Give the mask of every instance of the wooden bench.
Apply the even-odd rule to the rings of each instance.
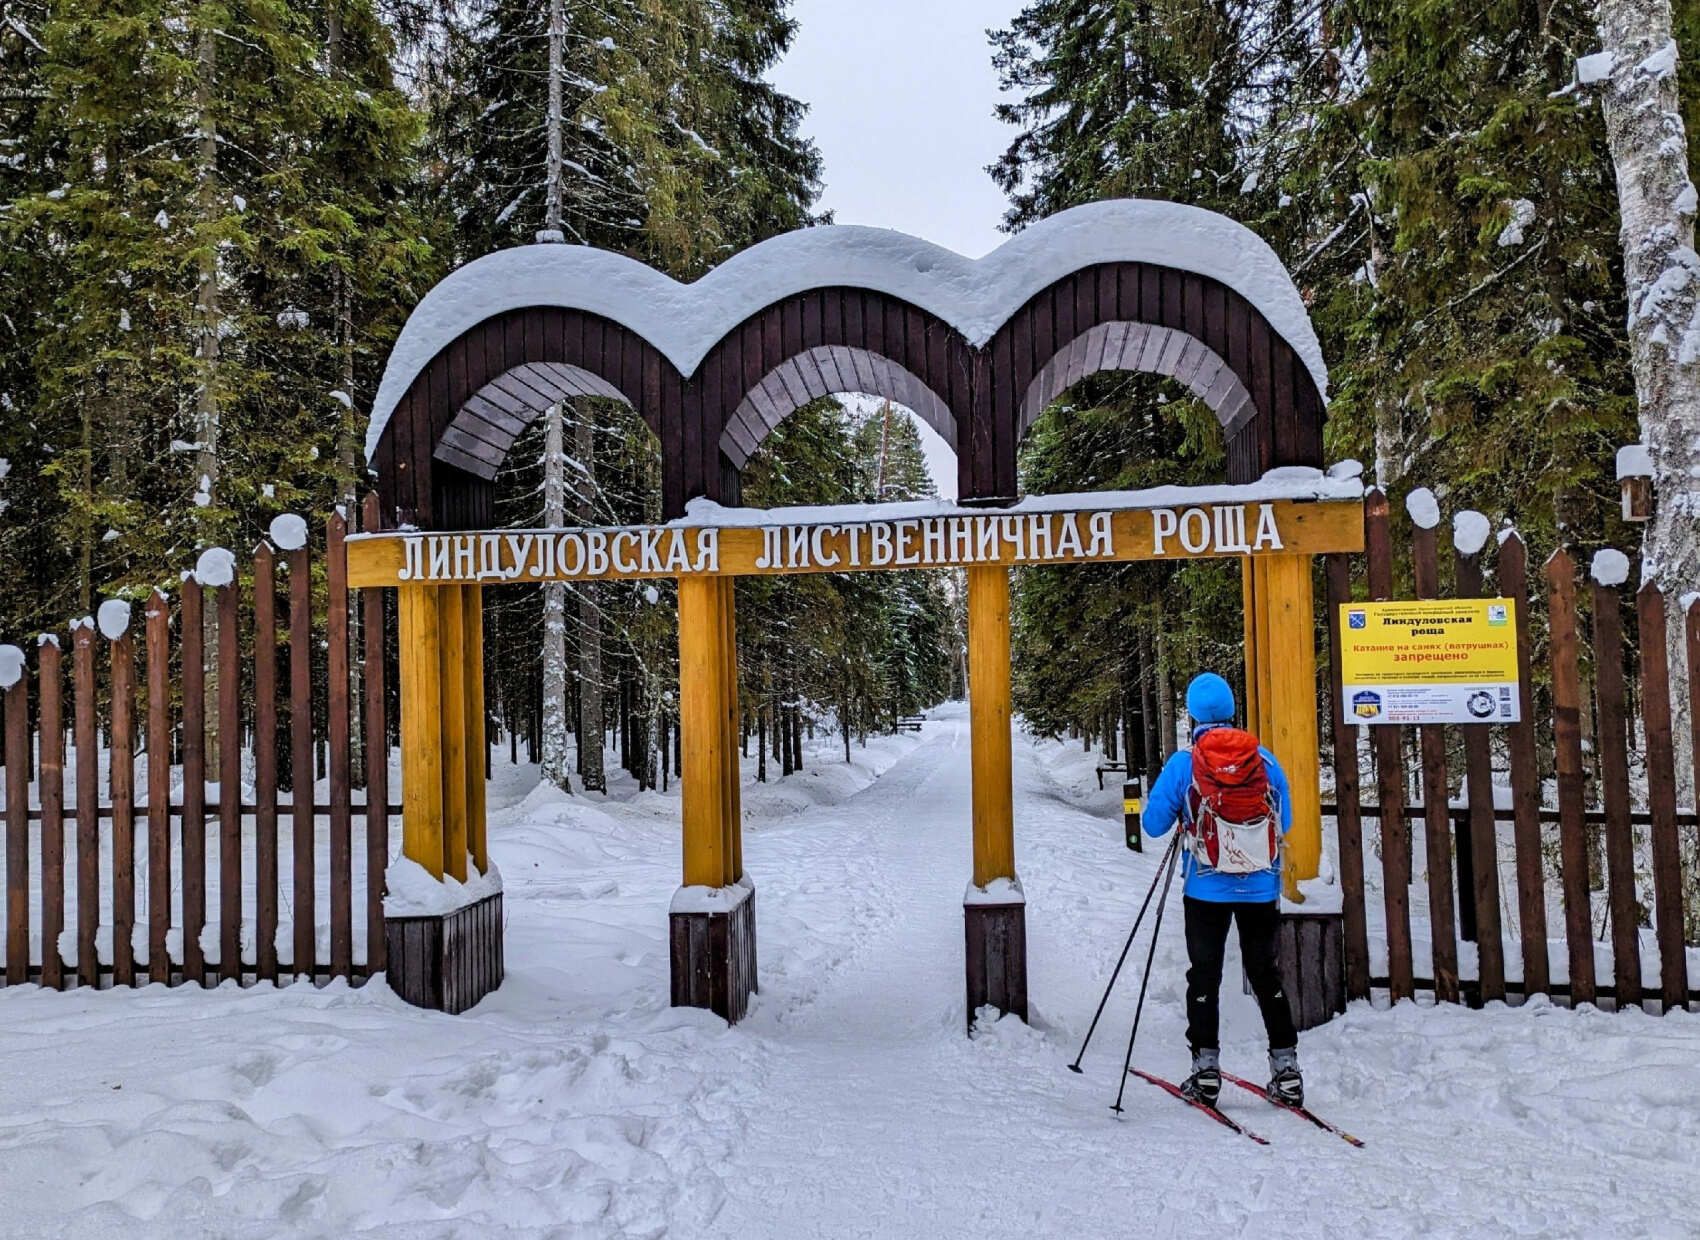
[[[909,716],[898,720],[894,725],[894,731],[912,731],[919,732],[926,718],[920,716]]]
[[[1127,769],[1126,764],[1122,762],[1108,762],[1095,767],[1099,791],[1104,789],[1104,777],[1106,773],[1125,773]]]

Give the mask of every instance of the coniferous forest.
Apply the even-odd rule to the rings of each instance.
[[[415,0],[200,4],[5,0],[0,10],[0,593],[0,631],[15,641],[175,578],[203,547],[251,548],[279,512],[321,514],[362,494],[364,417],[390,344],[409,310],[443,273],[493,249],[540,239],[618,249],[687,281],[764,236],[830,221],[815,205],[826,168],[800,128],[804,107],[765,79],[795,33],[783,0],[423,4]],[[1329,458],[1356,457],[1395,498],[1419,484],[1518,527],[1534,553],[1632,543],[1617,517],[1613,451],[1638,436],[1618,196],[1601,99],[1577,82],[1577,61],[1599,45],[1595,5],[1565,0],[1471,4],[1362,0],[1036,0],[987,38],[1011,140],[988,173],[1007,194],[1009,231],[1076,204],[1122,196],[1183,200],[1234,216],[1266,238],[1296,276],[1331,366]],[[1021,572],[1016,590],[1017,705],[1039,731],[1140,729],[1152,745],[1188,673],[1238,660],[1239,597],[1232,565]],[[831,718],[850,740],[961,689],[956,584],[928,575],[741,582],[742,664],[751,733],[790,735]],[[562,783],[602,781],[549,738],[636,720],[652,741],[626,763],[645,782],[667,746],[674,656],[668,594],[624,583],[501,598],[491,614],[491,710]],[[1039,421],[1024,450],[1022,487],[1038,493],[1219,479],[1221,434],[1203,406],[1149,375],[1098,375],[1076,386]],[[592,399],[534,427],[507,464],[498,508],[512,524],[633,521],[658,515],[656,444],[626,411]],[[794,415],[751,465],[746,503],[863,502],[931,493],[913,421],[872,404],[825,400]],[[1678,39],[1700,27],[1700,5],[1673,6]],[[1697,96],[1685,65],[1678,87],[1692,140]],[[788,770],[793,746],[765,744]]]

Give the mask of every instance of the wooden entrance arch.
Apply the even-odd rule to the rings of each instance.
[[[687,286],[622,256],[570,245],[534,245],[488,255],[451,274],[419,304],[398,339],[373,408],[366,449],[388,523],[423,531],[485,531],[431,544],[394,535],[350,544],[354,584],[398,586],[402,599],[406,851],[435,873],[463,877],[469,844],[482,848],[482,788],[471,766],[483,733],[469,651],[478,648],[481,584],[521,575],[679,577],[685,875],[673,912],[673,999],[738,1018],[754,985],[754,895],[742,867],[734,735],[737,706],[731,578],[739,572],[812,570],[760,561],[730,571],[660,560],[654,531],[604,531],[593,563],[591,538],[533,532],[532,556],[580,553],[578,570],[520,557],[493,525],[493,479],[519,433],[555,401],[593,395],[625,400],[661,441],[664,517],[680,519],[693,499],[738,505],[741,471],[769,433],[798,407],[825,394],[856,390],[911,407],[956,448],[962,503],[1006,510],[1018,528],[1016,459],[1022,437],[1046,404],[1088,374],[1133,369],[1173,377],[1210,406],[1225,428],[1229,483],[1252,485],[1280,466],[1320,467],[1326,377],[1315,336],[1292,280],[1262,240],[1230,219],[1180,204],[1113,201],[1060,213],[978,261],[884,230],[831,227],[789,233],[752,248]],[[974,862],[965,908],[969,1014],[985,1003],[1026,1016],[1024,909],[1015,863],[1009,749],[1008,566],[1049,559],[1015,554],[1013,545],[991,555],[931,555],[906,562],[965,566],[969,606]],[[1360,522],[1294,517],[1304,534],[1254,548],[1229,516],[1207,552],[1244,557],[1249,720],[1282,754],[1296,789],[1295,872],[1312,876],[1320,853],[1310,555],[1357,546]],[[1129,528],[1113,553],[1059,558],[1142,559],[1162,519],[1250,504],[1261,492],[1234,491],[1185,509],[1130,502],[1110,524],[1145,521],[1141,538]],[[966,537],[966,511],[952,510],[929,538]],[[761,531],[726,529],[728,548]],[[682,529],[720,528],[698,512]],[[825,541],[818,523],[799,536]]]

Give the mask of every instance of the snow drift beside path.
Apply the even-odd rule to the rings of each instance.
[[[823,736],[804,774],[745,789],[745,855],[757,889],[762,994],[735,1030],[704,1012],[667,1008],[667,903],[679,881],[676,795],[565,796],[501,767],[491,791],[491,851],[505,872],[507,983],[470,1013],[453,1018],[404,1007],[382,985],[50,994],[28,987],[0,991],[0,1194],[10,1235],[474,1237],[898,1237],[1185,1236],[1686,1235],[1700,1205],[1691,1154],[1700,1138],[1700,1017],[1569,1012],[1546,1005],[1353,1010],[1300,1043],[1314,1105],[1370,1144],[1358,1151],[1248,1096],[1225,1105],[1275,1143],[1260,1149],[1135,1081],[1121,1122],[1109,1115],[1138,983],[1131,960],[1078,1077],[1067,1071],[1160,854],[1131,855],[1122,844],[1118,786],[1096,790],[1092,753],[1017,737],[1014,750],[1018,851],[1027,911],[1034,1025],[1001,1020],[964,1039],[961,896],[970,866],[966,715],[952,705],[916,737],[874,739],[846,767]],[[1134,1061],[1162,1074],[1183,1070],[1183,957],[1177,894],[1165,921]],[[1253,1078],[1263,1070],[1258,1018],[1230,960],[1224,990],[1224,1063]]]

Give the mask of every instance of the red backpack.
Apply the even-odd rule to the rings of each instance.
[[[1278,805],[1256,737],[1247,731],[1225,726],[1208,729],[1196,739],[1192,752],[1192,782],[1189,794],[1191,846],[1197,863],[1224,874],[1251,874],[1274,868],[1279,848]]]

